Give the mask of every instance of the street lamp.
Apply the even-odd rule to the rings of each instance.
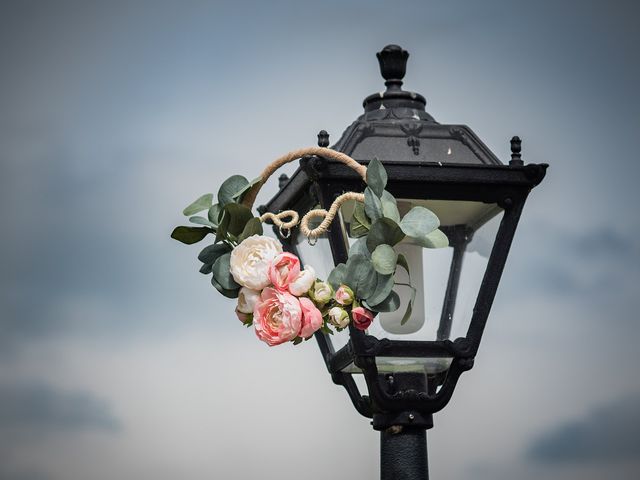
[[[388,174],[387,190],[397,199],[401,213],[417,205],[425,206],[439,216],[441,229],[449,239],[449,248],[423,249],[409,241],[403,241],[395,247],[405,255],[413,273],[411,280],[417,291],[410,318],[403,322],[397,312],[385,313],[365,333],[350,324],[347,330],[331,335],[318,331],[315,336],[326,365],[335,383],[344,387],[358,412],[372,420],[373,429],[381,431],[381,478],[386,479],[427,479],[426,429],[433,427],[432,414],[444,408],[450,400],[460,375],[472,367],[524,203],[529,193],[545,176],[547,164],[524,164],[521,158],[521,141],[517,136],[511,139],[511,160],[505,166],[466,125],[440,125],[425,110],[424,96],[401,89],[409,53],[397,46],[389,45],[377,54],[387,91],[368,96],[364,101],[364,114],[348,127],[333,148],[365,164],[375,158],[382,161]],[[290,178],[281,175],[280,192],[260,209],[274,213],[291,209],[304,213],[316,207],[327,208],[343,192],[364,190],[363,179],[343,164],[317,155],[301,159],[300,166]],[[303,234],[287,238],[279,236],[286,249],[298,255],[303,262],[314,266],[320,277],[326,278],[334,266],[347,260],[349,248],[354,242],[351,233],[353,214],[346,205],[334,220],[328,233],[318,238],[312,249]],[[408,302],[411,288],[398,285],[395,290],[403,304]],[[318,135],[318,146],[329,147],[329,135],[323,130]],[[406,272],[398,269],[395,284],[407,283]]]

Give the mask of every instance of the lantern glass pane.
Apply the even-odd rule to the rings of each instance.
[[[429,375],[433,375],[446,372],[450,366],[452,361],[452,357],[433,358],[411,357],[376,357],[376,365],[379,373],[383,374],[390,373],[421,373]],[[348,373],[355,374],[362,373],[361,369],[351,363],[341,371]]]
[[[424,206],[438,215],[442,229],[449,238],[449,247],[434,249],[423,248],[408,237],[394,247],[406,257],[410,272],[398,267],[395,276],[396,285],[394,290],[400,298],[400,307],[397,311],[378,314],[367,333],[378,338],[427,341],[453,339],[466,336],[475,303],[502,215],[502,210],[497,205],[470,201],[410,200],[398,200],[399,209],[402,216],[415,206]],[[405,317],[414,287],[416,292],[411,313]],[[349,238],[349,244],[353,243],[357,239]],[[390,361],[390,365],[397,365],[396,361]]]
[[[466,336],[476,300],[503,212],[497,205],[467,201],[422,200],[398,199],[398,207],[402,217],[414,206],[423,206],[433,211],[440,219],[440,228],[449,238],[449,247],[434,249],[423,248],[407,237],[394,248],[406,256],[410,272],[409,276],[403,268],[397,268],[394,291],[400,296],[401,306],[396,312],[379,313],[366,333],[381,339],[427,341],[454,339]],[[376,357],[376,363],[380,374],[408,372],[421,373],[427,376],[431,384],[440,384],[444,379],[452,361],[452,357]],[[303,235],[299,233],[292,242],[303,264],[313,265],[319,279],[326,279],[335,264],[327,236],[320,236],[315,245],[311,245]],[[357,239],[349,236],[349,223],[352,218],[353,205],[346,204],[340,216],[342,234],[349,246]],[[349,342],[348,328],[333,335],[325,335],[333,350],[337,351]],[[413,293],[412,288],[401,284],[409,284],[416,289],[416,293],[411,314],[404,320],[407,306]],[[359,368],[352,364],[342,369],[347,373],[361,373]]]
[[[315,244],[311,245],[307,238],[299,232],[293,240],[294,247],[301,261],[303,266],[308,265],[312,266],[316,273],[318,279],[322,280],[326,280],[334,266],[334,262],[328,238],[324,235],[320,236]]]
[[[329,241],[326,234],[320,236],[315,244],[311,245],[306,237],[300,233],[298,228],[298,233],[292,240],[292,244],[301,261],[302,265],[311,265],[314,269],[319,280],[326,280],[333,269],[335,265]],[[334,351],[337,351],[348,343],[349,339],[349,333],[347,328],[339,332],[335,331],[333,335],[325,334],[325,338],[332,347]]]

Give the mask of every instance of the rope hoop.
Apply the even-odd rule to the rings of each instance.
[[[265,168],[260,176],[261,180],[248,191],[241,203],[251,209],[261,188],[272,174],[279,168],[284,165],[308,155],[315,155],[320,156],[338,161],[353,169],[366,183],[366,174],[367,168],[345,154],[325,147],[308,147],[289,152],[272,162]],[[341,206],[345,201],[352,200],[364,202],[364,194],[355,192],[346,192],[335,199],[328,211],[323,209],[315,209],[308,212],[302,219],[300,226],[301,232],[311,241],[315,241],[321,235],[326,232]],[[288,236],[290,230],[298,224],[299,214],[293,210],[286,210],[276,214],[268,212],[259,217],[262,222],[271,221],[279,228],[284,237]],[[310,219],[322,217],[320,225],[313,229],[309,228]],[[286,217],[290,219],[285,221]]]

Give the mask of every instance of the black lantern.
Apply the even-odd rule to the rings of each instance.
[[[544,179],[547,164],[523,164],[520,153],[520,138],[511,139],[511,160],[505,166],[467,126],[438,124],[425,110],[424,96],[401,89],[408,53],[397,46],[389,45],[377,54],[387,90],[364,99],[364,112],[343,134],[333,148],[365,164],[375,157],[382,161],[388,173],[387,190],[397,198],[400,211],[422,204],[439,216],[442,230],[449,238],[449,248],[423,249],[405,240],[396,246],[407,258],[411,268],[411,281],[418,291],[409,321],[400,322],[404,307],[393,313],[381,313],[366,333],[354,328],[334,335],[316,332],[316,338],[333,381],[346,389],[357,411],[372,420],[373,428],[382,431],[382,478],[427,478],[425,430],[432,426],[432,414],[444,408],[450,399],[461,374],[472,367],[521,212],[529,192]],[[303,213],[317,206],[327,208],[337,196],[347,191],[363,191],[365,184],[353,171],[338,162],[315,156],[303,158],[298,169],[290,179],[281,177],[281,191],[262,209],[273,212],[290,209]],[[312,248],[301,234],[282,240],[285,247],[315,268],[324,279],[335,265],[346,261],[350,244],[355,240],[349,237],[351,215],[347,204],[334,221],[328,234],[319,238]],[[395,289],[403,302],[408,302],[409,289],[400,285]],[[323,131],[318,136],[318,145],[329,146],[329,135]],[[408,283],[405,271],[396,272],[396,284]]]

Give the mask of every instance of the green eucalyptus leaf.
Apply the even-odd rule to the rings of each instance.
[[[360,238],[366,236],[368,233],[369,229],[363,225],[354,217],[349,225],[349,236],[353,238]]]
[[[247,184],[234,194],[232,196],[233,199],[238,202],[238,203],[242,201],[247,192],[254,186],[261,181],[261,177],[258,177],[247,183]]]
[[[368,229],[371,225],[371,220],[367,216],[365,210],[365,204],[362,202],[356,202],[354,210],[353,216],[357,221]]]
[[[213,265],[212,271],[217,283],[223,288],[227,290],[232,290],[240,288],[233,278],[230,271],[230,253],[226,253],[218,258]]]
[[[212,285],[224,296],[228,298],[238,298],[239,288],[231,289],[226,289],[221,286],[217,281],[215,277],[216,276],[212,276],[211,281]]]
[[[390,219],[399,224],[400,222],[400,214],[398,209],[396,199],[388,191],[384,190],[381,197],[382,212],[383,216]]]
[[[410,237],[417,238],[424,237],[439,227],[440,222],[437,216],[433,212],[422,206],[415,206],[401,219],[400,226],[403,232]]]
[[[208,219],[217,226],[220,222],[222,211],[222,207],[218,204],[214,204],[209,208],[208,213]]]
[[[206,275],[212,272],[212,264],[203,264],[199,270],[199,272]]]
[[[224,207],[224,206],[235,201],[234,196],[236,195],[249,185],[249,181],[244,176],[238,175],[233,175],[223,182],[218,192],[217,198],[220,205]]]
[[[371,255],[371,260],[374,267],[377,272],[383,275],[392,275],[395,271],[397,260],[397,255],[394,249],[390,246],[386,244],[382,244],[377,246]]]
[[[364,192],[365,200],[365,212],[368,217],[373,221],[382,217],[383,215],[382,205],[381,201],[369,187],[367,187]]]
[[[340,285],[344,283],[344,279],[346,274],[346,264],[343,263],[339,264],[332,270],[327,279],[327,284],[328,282],[335,291]]]
[[[392,290],[386,298],[381,302],[377,304],[371,305],[367,302],[366,304],[367,308],[373,311],[378,312],[390,312],[395,311],[399,308],[400,304],[400,299],[397,293]]]
[[[223,209],[220,215],[220,221],[217,228],[215,241],[216,243],[221,242],[227,239],[227,232],[231,216],[226,209]]]
[[[375,290],[373,294],[367,298],[367,302],[373,304],[377,304],[381,302],[387,298],[393,288],[394,284],[394,279],[393,275],[383,275],[379,273],[376,273],[376,286]]]
[[[413,305],[415,300],[416,294],[416,288],[412,286],[410,286],[410,287],[412,291],[411,297],[407,305],[407,307],[403,316],[401,320],[400,325],[404,325],[409,319],[412,313]]]
[[[211,207],[213,199],[213,194],[209,193],[201,196],[193,202],[182,211],[185,216],[190,216],[194,214],[207,209]]]
[[[249,221],[254,217],[249,208],[243,205],[234,203],[230,203],[224,206],[225,214],[220,226],[225,225],[226,234],[230,234],[237,237],[241,234]]]
[[[221,256],[226,253],[230,252],[231,248],[227,244],[223,243],[216,243],[206,247],[199,253],[198,258],[202,263],[211,265]]]
[[[344,284],[350,287],[358,298],[366,299],[374,293],[376,285],[376,277],[374,268],[370,259],[363,255],[357,254],[350,256],[346,264],[346,273],[344,279]]]
[[[185,244],[193,244],[198,242],[205,238],[208,233],[213,233],[213,230],[207,227],[193,227],[179,226],[174,229],[170,237],[181,242]]]
[[[401,253],[399,253],[397,259],[397,264],[401,266],[406,271],[409,278],[410,278],[410,274],[408,262],[405,255]]]
[[[436,229],[428,234],[422,237],[413,237],[414,240],[420,245],[425,248],[440,248],[447,247],[449,243],[448,237],[440,229]]]
[[[238,238],[238,241],[241,242],[245,239],[253,235],[263,235],[263,230],[262,223],[259,218],[253,216],[246,224],[243,230]]]
[[[393,220],[386,218],[381,218],[373,222],[366,241],[369,251],[373,252],[378,245],[385,244],[392,246],[401,241],[405,236],[400,227]]]
[[[356,240],[349,250],[349,256],[357,254],[364,255],[365,257],[370,258],[372,254],[368,250],[366,243],[366,238],[360,238]]]
[[[216,225],[214,224],[206,218],[199,216],[193,216],[189,218],[189,221],[195,224],[198,224],[208,226],[214,229],[215,229]]]
[[[375,193],[377,197],[381,197],[384,189],[387,183],[387,174],[385,169],[381,162],[376,158],[375,158],[368,163],[366,174],[366,182],[369,188]]]
[[[368,232],[371,225],[370,221],[366,215],[365,210],[365,206],[363,202],[355,202],[355,206],[349,227],[349,235],[353,238],[359,238],[365,236]]]

